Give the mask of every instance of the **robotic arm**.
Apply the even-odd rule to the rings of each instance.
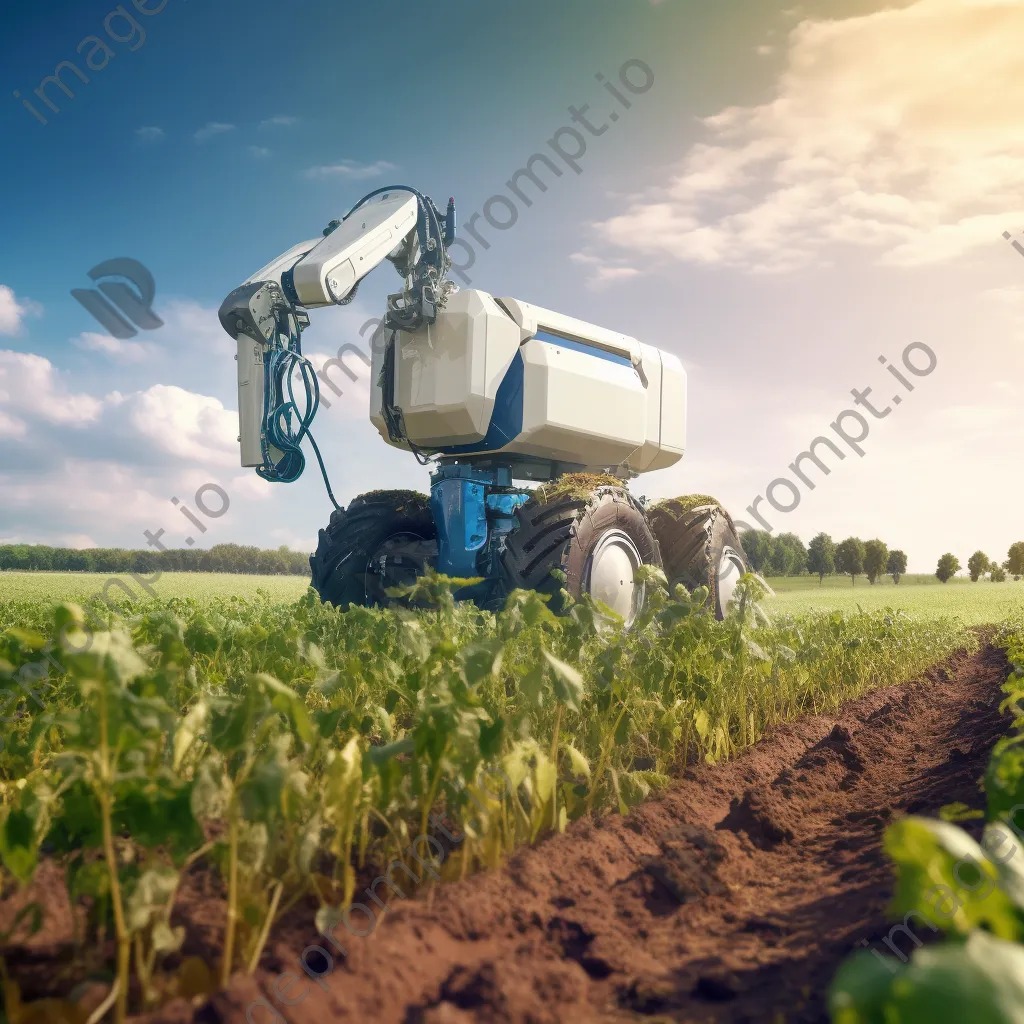
[[[258,475],[273,482],[293,482],[301,473],[306,463],[299,444],[308,435],[335,507],[320,452],[308,430],[319,406],[319,386],[311,364],[301,353],[301,331],[310,324],[307,309],[351,302],[362,279],[387,258],[405,279],[402,292],[389,296],[385,327],[409,332],[434,321],[454,285],[445,278],[451,263],[446,250],[455,237],[455,205],[451,198],[443,217],[429,198],[406,186],[389,186],[365,195],[340,221],[331,221],[321,238],[298,244],[258,271],[225,299],[219,312],[220,323],[237,344],[241,465],[256,468]],[[305,391],[304,412],[300,412],[293,390],[296,371]]]

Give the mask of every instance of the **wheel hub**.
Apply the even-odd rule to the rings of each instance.
[[[386,589],[411,585],[425,570],[436,553],[436,542],[425,540],[412,532],[399,532],[387,537],[377,548],[367,562],[365,574],[365,597],[367,604],[383,604],[387,602]]]
[[[586,589],[591,596],[609,607],[624,619],[627,627],[632,624],[643,605],[645,586],[634,581],[635,571],[644,563],[635,545],[625,532],[611,529],[602,536],[590,557]]]
[[[731,547],[725,546],[723,550],[716,572],[716,579],[719,607],[722,614],[724,615],[732,598],[737,583],[746,570],[741,554]]]

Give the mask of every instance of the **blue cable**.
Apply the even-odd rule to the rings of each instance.
[[[305,467],[305,457],[301,449],[302,438],[308,437],[318,462],[328,495],[336,509],[342,510],[335,498],[319,448],[310,430],[310,426],[318,410],[320,399],[319,386],[313,366],[302,353],[299,334],[289,331],[288,347],[278,346],[267,351],[264,361],[265,402],[270,411],[265,415],[261,440],[264,463],[256,469],[258,475],[269,482],[289,483],[299,479]],[[297,363],[305,394],[305,413],[300,413],[293,386],[293,372]],[[284,454],[275,464],[270,452],[271,445]],[[294,430],[292,420],[293,414],[296,420]]]

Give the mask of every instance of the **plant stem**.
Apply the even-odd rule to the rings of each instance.
[[[141,934],[137,932],[133,935],[133,942],[136,965],[136,971],[141,985],[144,1003],[148,1006],[151,1001],[150,980],[152,976],[151,964],[155,963],[156,950],[152,950],[150,957],[144,954],[142,938]]]
[[[106,699],[105,689],[100,688],[100,773],[99,800],[101,811],[104,853],[109,874],[117,943],[117,978],[118,990],[115,1007],[115,1024],[122,1024],[126,1016],[131,947],[129,934],[126,925],[118,874],[118,866],[112,831],[112,801],[110,792],[111,772]]]
[[[184,862],[181,869],[182,873],[186,871],[199,859],[216,846],[216,841],[211,841],[206,843],[188,856]]]
[[[103,1018],[114,1002],[120,996],[121,986],[120,979],[115,979],[113,986],[104,1001],[96,1008],[86,1021],[86,1024],[98,1024]]]
[[[433,805],[440,783],[443,767],[443,761],[451,741],[446,741],[445,745],[437,762],[437,768],[424,804],[421,813],[420,835],[426,836],[427,832],[427,825],[430,811]]]
[[[279,916],[283,917],[293,907],[306,895],[310,887],[310,881],[306,880],[280,909]]]
[[[227,917],[224,951],[221,969],[221,988],[227,987],[230,977],[233,960],[236,924],[238,915],[237,906],[237,890],[238,840],[237,811],[232,809],[229,831],[229,883]]]
[[[283,889],[283,882],[279,881],[276,884],[274,894],[254,951],[248,965],[248,974],[252,975],[258,966],[259,960],[268,937],[269,933]]]
[[[559,701],[557,704],[552,743],[551,756],[554,767],[555,776],[552,797],[552,830],[557,832],[558,820],[557,812],[558,800],[558,751],[560,722],[563,704]]]
[[[594,778],[593,784],[587,798],[586,813],[591,813],[593,800],[604,771],[605,763],[613,743],[615,734],[622,719],[626,712],[626,707],[624,704],[606,741],[603,745]]]

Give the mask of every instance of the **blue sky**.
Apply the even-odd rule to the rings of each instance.
[[[680,354],[690,374],[690,450],[678,466],[635,482],[650,495],[715,492],[743,519],[745,507],[851,402],[850,389],[892,384],[877,362],[923,340],[938,354],[937,368],[890,417],[872,424],[864,458],[851,454],[790,513],[772,515],[774,529],[878,536],[909,551],[913,569],[929,570],[942,550],[1003,552],[1020,530],[1010,509],[1024,494],[1009,462],[1024,440],[1019,419],[1024,261],[999,235],[1024,229],[1021,59],[1014,53],[1024,6],[1004,0],[803,3],[572,0],[497,6],[458,0],[429,4],[170,0],[151,16],[123,4],[145,35],[105,3],[10,4],[4,13],[6,101],[1,103],[0,392],[0,540],[140,546],[143,530],[162,528],[180,545],[189,527],[169,501],[214,480],[232,496],[232,509],[201,538],[309,548],[331,509],[314,469],[294,486],[270,488],[236,466],[232,346],[215,321],[220,299],[253,270],[325,225],[371,188],[399,181],[458,204],[464,221],[585,102],[596,121],[615,108],[594,73],[613,79],[631,57],[651,67],[655,81],[560,179],[476,260],[472,284],[615,328]],[[366,383],[361,379],[315,425],[340,500],[377,486],[426,486],[424,472],[381,442],[366,419]],[[164,328],[115,344],[70,295],[94,264],[119,255],[141,260],[154,274]],[[397,280],[388,266],[376,271],[352,308],[317,313],[305,347],[324,358],[378,312]],[[60,61],[75,60],[90,82],[63,73],[76,98],[48,89],[60,112],[49,111],[32,92]],[[967,523],[948,504],[949,489],[961,487],[991,507],[984,524]],[[75,47],[94,34],[115,54],[103,70],[89,70]],[[16,89],[50,120],[42,126],[12,94]]]

